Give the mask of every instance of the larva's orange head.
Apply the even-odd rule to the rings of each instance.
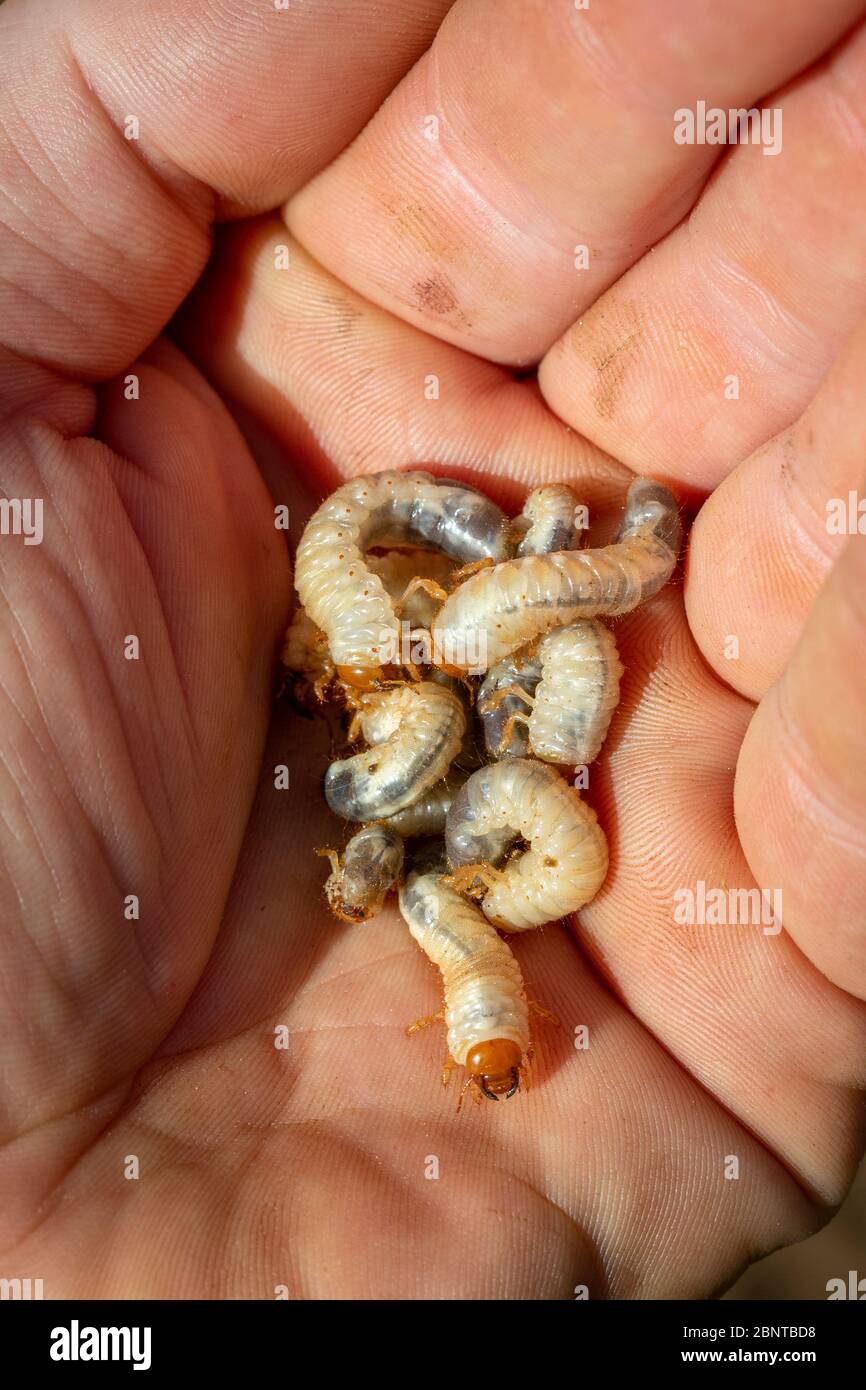
[[[513,1095],[519,1087],[522,1052],[519,1046],[511,1040],[497,1039],[477,1044],[467,1056],[465,1064],[467,1072],[482,1093],[489,1099],[496,1100],[502,1095],[507,1098]]]
[[[343,666],[338,665],[336,669],[338,678],[345,684],[355,689],[372,690],[378,685],[383,673],[381,667]]]

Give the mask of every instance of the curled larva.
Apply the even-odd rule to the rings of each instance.
[[[548,553],[575,548],[579,544],[580,534],[576,529],[577,499],[570,488],[562,484],[552,484],[535,489],[527,498],[522,512],[513,522],[513,535],[522,537],[515,550],[516,557]]]
[[[519,966],[511,950],[479,910],[442,881],[439,870],[423,872],[413,869],[399,893],[399,907],[414,939],[441,972],[445,998],[445,1018],[450,1062],[466,1067],[468,1083],[490,1099],[512,1096],[518,1088],[529,1044],[528,1007]]]
[[[681,531],[677,502],[668,490],[650,479],[636,479],[630,486],[623,520],[616,542],[600,549],[563,551],[508,560],[469,577],[445,600],[431,628],[438,664],[452,671],[485,670],[519,647],[554,628],[569,624],[582,617],[609,616],[628,612],[658,591],[670,576],[676,561]]]
[[[296,555],[296,585],[302,603],[314,623],[325,632],[332,658],[342,679],[366,689],[380,677],[383,666],[394,662],[399,647],[400,627],[393,601],[381,577],[370,570],[364,552],[375,544],[405,544],[435,547],[464,565],[486,559],[499,560],[509,553],[508,520],[496,505],[476,490],[419,472],[403,473],[387,471],[353,479],[337,489],[315,513],[305,528]]]
[[[330,906],[335,915],[344,921],[359,922],[368,920],[381,910],[386,895],[396,882],[402,870],[404,855],[403,838],[392,828],[379,823],[359,830],[347,844],[341,859],[335,850],[318,851],[330,859],[332,871],[325,885],[325,891]]]
[[[369,746],[365,751],[330,765],[323,782],[326,801],[331,810],[345,819],[356,821],[379,820],[393,815],[412,803],[444,777],[462,744],[467,722],[463,701],[445,684],[427,681],[360,695],[355,721]]]
[[[447,813],[457,792],[466,780],[466,776],[453,769],[448,776],[423,793],[411,803],[385,820],[381,823],[393,829],[405,839],[436,834],[444,831]]]
[[[521,756],[527,752],[544,761],[575,766],[590,764],[598,755],[619,699],[619,685],[623,670],[612,634],[598,620],[588,619],[551,632],[527,652],[517,652],[490,669],[478,692],[478,707],[488,751],[494,758]]]
[[[485,890],[481,908],[492,923],[508,931],[526,930],[558,919],[581,908],[594,897],[606,877],[608,862],[607,841],[594,812],[552,766],[527,759],[514,759],[492,764],[473,773],[452,803],[446,822],[446,847],[454,885],[470,890],[478,881]],[[509,852],[519,839],[528,843],[528,849],[509,858]]]

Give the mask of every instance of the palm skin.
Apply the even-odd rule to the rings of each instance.
[[[805,870],[809,923],[795,936],[750,926],[678,926],[672,895],[695,884],[753,887],[737,825],[765,884],[789,886],[797,844],[776,844],[762,792],[769,729],[746,694],[762,695],[771,720],[777,685],[739,694],[698,652],[678,583],[617,626],[624,694],[588,792],[611,841],[611,875],[576,927],[552,925],[515,944],[531,994],[559,1015],[560,1028],[536,1023],[532,1090],[504,1104],[464,1107],[438,1081],[445,1037],[434,1028],[408,1040],[405,1025],[439,1007],[438,981],[392,907],[365,927],[342,927],[326,914],[317,848],[340,833],[321,802],[327,731],[272,703],[274,661],[290,608],[289,563],[272,502],[290,502],[294,527],[338,477],[370,467],[424,465],[473,478],[512,507],[530,484],[567,478],[606,528],[626,488],[628,470],[565,429],[529,382],[389,318],[291,247],[298,273],[284,299],[271,252],[286,230],[268,218],[229,229],[177,332],[214,382],[235,399],[256,448],[256,462],[219,398],[177,347],[162,339],[138,361],[115,342],[84,380],[111,378],[94,393],[26,360],[3,362],[13,388],[4,424],[5,493],[47,499],[44,544],[3,549],[3,1140],[3,1273],[44,1276],[47,1296],[504,1298],[705,1296],[726,1286],[750,1259],[813,1230],[844,1195],[858,1156],[862,1123],[863,983],[853,952],[826,948],[839,934],[840,907]],[[701,520],[687,571],[690,592],[714,586],[717,551],[701,542]],[[858,449],[857,428],[830,387],[817,417]],[[444,382],[442,409],[432,413],[416,385],[430,371]],[[801,761],[815,801],[828,799],[806,752]],[[707,618],[689,614],[705,652]],[[278,764],[290,768],[289,790],[274,786]],[[292,352],[313,380],[296,386]],[[863,567],[853,542],[838,564]],[[130,633],[141,642],[137,661],[124,656]],[[336,406],[322,405],[320,381],[336,392]]]

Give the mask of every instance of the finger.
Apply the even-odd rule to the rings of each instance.
[[[100,378],[121,369],[154,338],[193,283],[207,256],[211,216],[276,205],[347,143],[430,40],[449,0],[325,0],[314,7],[231,0],[216,7],[183,0],[119,7],[101,0],[77,6],[42,6],[12,1],[0,10],[0,125],[6,135],[0,158],[0,250],[6,278],[0,305],[3,340],[17,352],[69,372]]]
[[[527,487],[554,480],[574,480],[593,520],[602,523],[620,505],[629,474],[552,417],[532,384],[515,382],[510,374],[412,328],[348,290],[288,239],[277,217],[222,229],[211,265],[181,322],[184,341],[221,391],[254,415],[277,439],[282,453],[269,475],[275,494],[282,497],[287,481],[287,458],[302,462],[314,487],[325,493],[346,476],[380,468],[435,464],[440,471],[477,475],[505,506],[521,504]]]
[[[290,203],[286,214],[291,230],[321,262],[364,295],[439,336],[495,360],[524,363],[536,360],[581,310],[688,211],[719,149],[674,143],[674,111],[700,97],[726,108],[752,102],[810,62],[846,29],[863,7],[859,0],[838,0],[819,6],[768,0],[759,7],[745,0],[719,8],[712,0],[644,6],[621,0],[579,8],[568,0],[457,0],[431,47],[351,148]]]
[[[724,161],[688,219],[630,271],[570,329],[542,362],[538,376],[546,399],[559,415],[638,471],[664,475],[701,491],[709,490],[741,460],[797,417],[866,308],[866,183],[862,124],[866,106],[866,27],[861,27],[834,55],[766,105],[782,111],[781,152],[771,157],[757,145],[738,145]]]
[[[755,911],[756,884],[770,891],[780,884],[779,872],[742,856],[731,811],[732,771],[752,707],[717,682],[693,647],[676,593],[670,589],[616,625],[617,642],[625,669],[621,697],[601,759],[590,771],[590,793],[610,841],[611,871],[602,892],[580,915],[579,939],[607,980],[671,1054],[784,1163],[806,1189],[830,1204],[840,1200],[853,1176],[861,1148],[862,1098],[855,1090],[866,1082],[866,1010],[825,980],[759,902]],[[815,903],[816,929],[830,930],[836,905]],[[764,819],[766,836],[776,836],[778,823]]]
[[[708,499],[699,513],[691,534],[685,594],[690,628],[705,658],[721,678],[755,701],[761,699],[784,672],[819,591],[841,553],[850,527],[859,525],[866,534],[866,503],[857,508],[866,452],[866,412],[862,387],[866,374],[866,322],[836,361],[812,403],[796,423],[739,466]]]
[[[866,641],[866,543],[860,534],[850,538],[818,599],[786,672],[761,703],[750,725],[738,762],[735,801],[737,823],[749,864],[758,879],[781,890],[785,928],[813,963],[836,985],[866,998],[866,692],[863,680],[863,654]]]

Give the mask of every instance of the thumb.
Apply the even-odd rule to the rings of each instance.
[[[854,533],[820,593],[786,671],[761,702],[751,722],[740,753],[735,786],[735,814],[743,849],[760,885],[781,890],[783,924],[802,950],[831,981],[866,999],[866,684],[863,669],[866,646],[866,538]]]

